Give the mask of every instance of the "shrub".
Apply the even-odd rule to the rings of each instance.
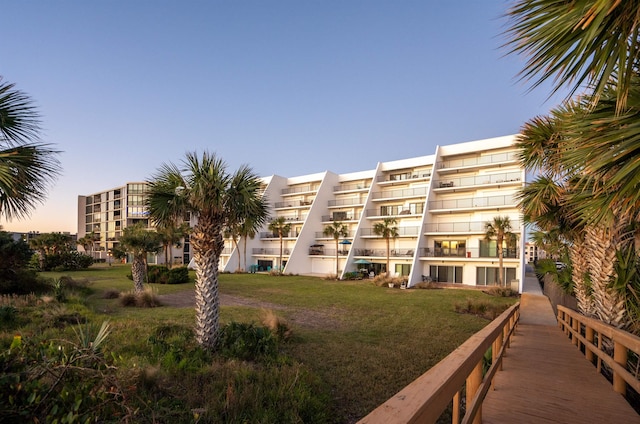
[[[221,354],[226,357],[244,360],[255,360],[265,358],[269,358],[274,359],[277,355],[277,342],[268,328],[256,326],[252,324],[234,322],[230,322],[221,329],[219,343]]]
[[[17,311],[15,307],[11,305],[3,305],[1,306],[0,307],[0,322],[6,323],[10,323],[15,321]]]
[[[183,284],[189,282],[189,273],[187,267],[176,267],[178,268],[173,268],[168,271],[167,279],[166,284]]]
[[[149,284],[167,284],[167,275],[169,270],[166,266],[162,265],[154,265],[148,267],[147,272],[147,280]]]
[[[115,299],[120,297],[120,293],[119,291],[114,289],[109,289],[111,290],[106,290],[103,295],[103,298],[106,299]]]
[[[269,309],[262,309],[261,314],[261,321],[264,326],[268,328],[277,339],[277,340],[282,341],[286,340],[290,338],[292,334],[292,330],[286,321],[282,318],[277,315],[273,310]]]
[[[87,255],[75,251],[63,252],[65,253],[46,255],[41,268],[42,271],[48,271],[52,270],[61,271],[69,271],[85,269],[93,264],[93,258]]]
[[[487,294],[498,297],[518,297],[519,295],[518,291],[512,289],[507,287],[499,287],[495,286],[497,287],[493,287],[486,291]]]
[[[31,293],[43,293],[49,291],[51,288],[50,284],[44,279],[38,277],[35,271],[24,269],[18,269],[14,270],[10,269],[0,269],[0,294],[14,294],[23,295]]]
[[[120,294],[120,302],[123,307],[156,307],[162,305],[155,292],[151,289],[146,289],[139,293],[135,293],[134,291],[124,292]]]
[[[481,300],[474,300],[468,299],[466,303],[458,303],[454,304],[455,311],[459,313],[467,313],[482,317],[486,319],[492,320],[499,316],[503,312],[508,309],[509,305],[499,304],[495,304]]]

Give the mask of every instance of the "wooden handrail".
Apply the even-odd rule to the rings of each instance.
[[[453,423],[457,424],[459,412],[456,406],[460,404],[459,397],[466,382],[466,395],[467,401],[466,412],[461,423],[481,422],[481,405],[497,370],[501,369],[502,359],[519,320],[521,304],[517,303],[504,312],[487,326],[472,336],[459,347],[433,367],[358,422],[361,424],[388,423],[435,423],[453,399],[454,404]],[[482,376],[483,356],[492,345],[493,359],[490,369]]]
[[[637,377],[627,370],[628,351],[633,351],[636,355],[640,355],[640,338],[628,332],[606,324],[596,319],[587,317],[562,305],[558,305],[558,325],[578,348],[584,347],[586,358],[592,363],[597,356],[597,370],[600,371],[602,361],[613,370],[613,390],[624,395],[626,392],[627,384],[640,393],[640,382]],[[613,347],[613,357],[603,349],[602,336],[611,340]],[[598,345],[594,344],[597,335]],[[584,325],[584,337],[581,331]]]

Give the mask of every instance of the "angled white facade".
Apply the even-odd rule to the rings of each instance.
[[[493,285],[497,281],[498,262],[496,241],[485,241],[485,224],[498,216],[511,218],[512,230],[518,237],[518,245],[504,250],[504,282],[521,285],[525,261],[524,228],[515,195],[525,184],[525,173],[519,162],[514,135],[437,147],[431,155],[380,163],[372,170],[343,174],[326,172],[294,177],[271,176],[263,178],[265,197],[270,207],[270,219],[283,218],[292,228],[283,240],[283,264],[280,264],[280,238],[264,226],[256,237],[247,240],[247,247],[241,239],[236,249],[231,239],[226,240],[220,263],[220,270],[233,272],[238,269],[267,271],[283,265],[285,273],[325,276],[335,274],[337,257],[339,278],[356,271],[365,274],[386,272],[387,251],[386,240],[374,233],[374,225],[386,218],[395,218],[398,236],[390,241],[390,273],[408,277],[409,286],[428,281],[475,286]],[[124,186],[78,198],[78,238],[92,231],[100,235],[97,248],[106,254],[117,241],[123,228],[136,222],[149,222],[144,205],[145,183],[128,183]],[[348,235],[341,239],[337,247],[334,239],[323,235],[325,227],[338,221],[347,227]],[[188,263],[191,256],[188,240],[173,261]]]
[[[524,230],[515,195],[525,185],[525,171],[519,164],[514,135],[438,147],[432,155],[381,163],[373,170],[340,175],[328,172],[288,178],[275,175],[264,179],[264,194],[270,205],[272,219],[283,217],[291,226],[291,232],[284,238],[283,261],[284,273],[319,275],[336,274],[336,248],[335,239],[322,235],[326,226],[339,221],[348,227],[348,236],[338,244],[337,256],[340,278],[349,272],[370,271],[377,273],[386,271],[387,241],[374,233],[374,225],[386,218],[395,218],[399,236],[390,242],[390,272],[409,277],[409,287],[425,280],[464,285],[492,285],[497,281],[498,263],[496,241],[485,241],[485,223],[497,216],[508,216],[519,241],[517,247],[505,249],[504,278],[508,283],[519,284],[523,280],[524,258]],[[259,235],[247,242],[247,257],[240,266],[265,271],[279,266],[280,241],[278,236],[268,231],[266,224]],[[228,240],[221,262],[222,270],[234,272],[245,248],[240,244],[241,256]]]

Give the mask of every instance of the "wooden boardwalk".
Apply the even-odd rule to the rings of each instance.
[[[621,395],[613,391],[612,386],[585,358],[557,326],[553,311],[547,297],[533,289],[533,293],[523,293],[521,301],[521,320],[503,363],[503,371],[496,373],[493,389],[489,390],[482,407],[482,422],[486,424],[527,423],[630,423],[640,423],[640,417]]]

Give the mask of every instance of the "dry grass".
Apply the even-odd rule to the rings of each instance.
[[[119,300],[120,298],[120,304],[125,307],[130,307],[151,308],[155,307],[162,306],[162,304],[158,297],[156,291],[152,288],[145,288],[145,290],[139,293],[135,293],[134,291],[131,291],[120,293]]]

